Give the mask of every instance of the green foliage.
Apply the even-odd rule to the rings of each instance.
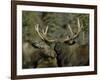
[[[82,28],[82,32],[83,30],[86,34],[88,32],[89,22],[89,14],[85,14],[73,13],[62,13],[46,12],[41,12],[27,11],[23,11],[22,16],[22,20],[23,30],[22,28],[23,36],[23,41],[26,40],[30,40],[35,41],[33,40],[37,41],[35,40],[41,40],[37,34],[34,27],[37,23],[38,24],[40,25],[40,30],[45,29],[47,25],[48,27],[49,25],[48,36],[49,37],[54,39],[55,38],[63,38],[70,33],[67,25],[70,24],[73,30],[73,32],[77,32],[77,18],[81,19],[80,20],[81,26],[83,26]]]
[[[37,35],[35,30],[34,27],[36,24],[40,24],[41,26],[42,22],[40,18],[41,13],[37,12],[39,13],[35,12],[31,12],[23,11],[23,16],[22,17],[23,21],[22,19],[23,30],[22,28],[23,32],[22,30],[23,34],[23,40],[27,40],[30,39],[31,40],[36,38],[39,37],[35,35]]]

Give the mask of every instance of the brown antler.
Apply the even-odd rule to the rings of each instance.
[[[43,28],[41,33],[39,30],[39,26],[38,23],[35,27],[35,29],[41,39],[46,41],[47,42],[55,42],[57,40],[49,40],[47,37],[48,27],[48,25],[44,31]]]

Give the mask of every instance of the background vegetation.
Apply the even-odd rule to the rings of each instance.
[[[89,19],[89,14],[80,14],[76,13],[78,14],[74,13],[63,13],[47,12],[41,12],[27,11],[23,11],[22,15],[22,19],[23,23],[22,21],[23,28],[22,33],[23,33],[22,37],[23,41],[28,40],[35,41],[39,41],[41,40],[38,36],[36,32],[34,27],[35,27],[36,24],[39,24],[41,29],[39,30],[44,29],[45,29],[47,25],[49,26],[48,35],[49,37],[54,39],[56,38],[60,39],[58,38],[63,38],[67,36],[65,35],[70,35],[69,29],[68,29],[67,25],[70,24],[73,30],[73,32],[76,32],[77,30],[77,18],[81,18],[80,19],[81,26],[83,26],[82,28],[82,32],[84,32],[85,34],[85,40],[88,41],[88,35]],[[81,43],[82,39],[82,33],[81,33],[79,37],[79,41],[77,42]]]

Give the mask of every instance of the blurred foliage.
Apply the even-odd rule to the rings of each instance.
[[[23,35],[22,33],[23,41],[28,40],[36,41],[37,40],[41,40],[37,34],[34,27],[35,27],[36,24],[39,24],[40,26],[40,30],[45,29],[47,25],[49,26],[48,35],[49,37],[54,39],[55,38],[63,38],[67,36],[65,35],[70,35],[69,29],[67,27],[68,24],[70,24],[73,30],[73,32],[77,32],[77,18],[81,19],[80,20],[81,26],[83,26],[82,29],[82,31],[84,31],[88,38],[88,36],[87,32],[88,34],[89,20],[89,14],[72,13],[59,13],[55,12],[57,13],[53,12],[41,12],[27,11],[23,11],[22,16],[22,22],[23,30],[22,28]]]

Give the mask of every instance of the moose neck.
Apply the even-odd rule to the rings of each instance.
[[[64,44],[60,42],[56,42],[54,48],[55,51],[57,55],[56,60],[57,58],[57,61],[58,67],[62,67],[61,61],[62,63],[62,56],[61,58],[62,52],[62,44]]]

